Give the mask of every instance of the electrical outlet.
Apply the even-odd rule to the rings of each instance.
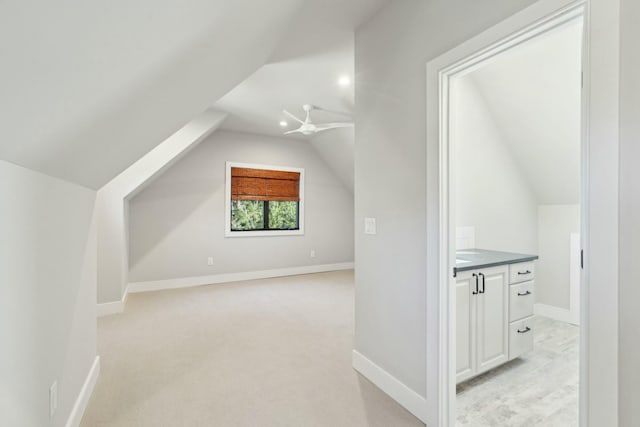
[[[316,256],[316,252],[315,250],[311,250],[310,253],[310,258],[315,258]]]
[[[54,381],[50,388],[49,393],[50,413],[50,417],[51,419],[54,415],[57,409],[57,381]]]
[[[213,257],[208,257],[207,260],[207,265],[209,266],[213,266],[214,262]]]
[[[365,234],[375,235],[376,233],[376,219],[374,218],[364,218],[364,230]]]

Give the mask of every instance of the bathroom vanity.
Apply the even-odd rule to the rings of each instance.
[[[539,256],[475,249],[457,251],[455,272],[456,280],[456,383],[461,382],[483,373],[519,356],[533,348],[533,322],[535,282],[535,261]]]

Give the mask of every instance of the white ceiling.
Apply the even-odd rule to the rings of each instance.
[[[351,33],[340,33],[338,39],[327,50],[316,52],[308,52],[305,56],[290,58],[282,62],[272,62],[265,65],[223,97],[215,105],[216,109],[229,113],[223,129],[278,136],[282,136],[284,131],[297,128],[298,124],[284,115],[281,110],[286,109],[300,118],[304,118],[303,104],[313,104],[324,108],[350,113],[353,107],[353,87],[343,88],[337,84],[338,76],[343,73],[353,76],[353,41]],[[321,111],[313,111],[311,117],[315,122],[336,121],[350,121],[350,116],[338,116]],[[279,126],[280,120],[286,120],[290,126],[284,129]],[[311,139],[297,133],[290,138]],[[336,34],[329,34],[335,38]]]
[[[98,188],[200,113],[270,59],[283,33],[304,2],[300,0],[125,0],[93,2],[10,0],[0,2],[0,102],[0,158],[36,170],[93,188]]]
[[[494,61],[464,77],[471,79],[485,100],[513,155],[530,184],[540,204],[573,204],[579,202],[580,188],[581,59],[582,27],[581,21],[574,21],[557,30],[531,40],[521,46],[498,56]]]
[[[277,136],[282,136],[284,131],[298,127],[281,112],[285,109],[303,118],[302,104],[313,104],[329,110],[350,113],[346,116],[320,111],[314,111],[311,118],[316,122],[351,121],[354,99],[354,85],[345,88],[338,85],[337,79],[344,74],[354,78],[354,30],[385,4],[388,0],[316,0],[306,2],[287,30],[284,37],[268,63],[224,96],[215,104],[215,108],[227,112],[229,116],[223,125],[223,129]],[[298,134],[287,137],[303,140],[318,139],[312,145],[331,167],[348,189],[353,190],[353,130],[332,130],[317,135],[312,138]],[[284,129],[279,126],[280,120],[287,120],[289,127]]]

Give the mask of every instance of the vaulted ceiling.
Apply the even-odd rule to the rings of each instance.
[[[579,204],[580,192],[581,81],[582,25],[580,21],[573,21],[558,29],[524,43],[520,47],[499,55],[492,62],[464,77],[472,81],[484,99],[514,158],[540,204]]]
[[[278,136],[282,136],[284,131],[297,127],[295,122],[283,115],[281,110],[285,109],[303,118],[302,104],[313,104],[332,111],[348,113],[344,115],[323,111],[312,111],[312,119],[316,122],[351,121],[354,99],[353,85],[346,87],[338,86],[338,77],[345,74],[354,79],[354,30],[388,2],[388,0],[317,0],[306,2],[289,25],[281,42],[268,63],[223,97],[215,104],[215,108],[227,112],[229,116],[223,125],[223,129]],[[325,160],[347,188],[353,191],[353,128],[323,132],[312,137],[305,137],[299,134],[288,136],[312,144],[320,156]],[[289,126],[284,129],[278,125],[281,120],[289,121]]]
[[[9,0],[0,3],[0,132],[0,158],[54,176],[92,188],[99,188],[250,75],[270,58],[293,17],[300,12],[303,0],[259,0],[115,0],[107,2],[46,2],[31,0]]]

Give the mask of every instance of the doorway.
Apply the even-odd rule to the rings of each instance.
[[[439,216],[439,287],[437,303],[439,339],[440,356],[438,362],[440,373],[437,389],[439,398],[437,411],[439,425],[454,426],[456,419],[456,380],[457,376],[456,329],[457,318],[456,295],[456,246],[464,245],[468,250],[478,246],[474,242],[473,224],[459,223],[457,205],[456,142],[460,136],[456,127],[457,98],[460,90],[466,83],[462,79],[495,61],[502,55],[555,31],[579,23],[581,35],[584,28],[585,6],[584,2],[577,2],[533,22],[523,22],[520,30],[481,46],[486,40],[473,40],[433,61],[428,66],[429,81],[438,83],[438,99],[428,104],[428,109],[437,106],[438,116],[434,124],[434,114],[428,114],[428,127],[437,128],[439,166],[438,192],[440,197]],[[582,153],[586,152],[584,133],[585,126],[584,97],[580,94],[581,99],[578,105],[578,128],[577,169],[580,175],[577,184],[580,206],[578,210],[580,238],[579,251],[585,247],[588,236],[585,232],[588,221],[586,210],[587,183],[585,179],[586,161]],[[500,280],[504,280],[507,285],[521,283],[510,277],[511,271],[507,268],[503,273],[491,271],[490,285],[505,290],[501,304],[505,311],[503,324],[510,324],[508,301],[509,286],[499,287]],[[479,359],[486,370],[494,368],[512,359],[509,354],[508,327],[505,334],[492,342],[503,349],[503,354],[493,358]],[[567,291],[568,298],[572,298],[574,303],[568,305],[566,312],[568,319],[575,319],[576,311],[575,298],[580,298],[579,293]],[[505,218],[499,218],[496,225],[505,238],[513,234],[504,222]],[[492,173],[491,166],[477,162],[476,166]],[[524,249],[515,249],[504,245],[513,252],[524,253],[537,252]],[[479,241],[487,242],[487,231],[483,227]],[[580,336],[586,331],[586,322],[580,322]],[[527,332],[531,327],[522,325],[514,330]],[[578,289],[585,287],[585,277],[580,277]],[[585,382],[580,381],[580,396],[585,392]],[[584,403],[581,398],[580,413],[583,419]],[[484,285],[485,275],[479,274],[478,280]],[[495,199],[492,203],[504,203],[504,199]],[[581,359],[585,356],[581,348],[579,352]],[[572,256],[570,262],[575,263],[576,256]],[[523,225],[513,224],[516,230]],[[521,247],[532,247],[524,242]],[[473,257],[462,261],[473,262]],[[588,315],[583,312],[581,318],[585,319]],[[499,79],[493,83],[505,83]],[[483,372],[482,368],[473,375]],[[499,27],[496,32],[504,32]],[[485,290],[483,285],[479,293]],[[428,304],[434,304],[433,298]],[[520,155],[511,153],[512,157]]]
[[[580,178],[582,19],[578,17],[555,27],[493,57],[468,73],[452,76],[450,82],[450,140],[452,151],[450,166],[454,178],[450,188],[455,241],[449,243],[456,249],[455,264],[449,267],[458,273],[450,286],[455,288],[456,312],[456,421],[459,426],[504,425],[549,425],[578,426],[579,321],[572,320],[570,308],[579,309],[570,288],[572,276],[580,278],[579,264],[570,262],[580,255]]]

